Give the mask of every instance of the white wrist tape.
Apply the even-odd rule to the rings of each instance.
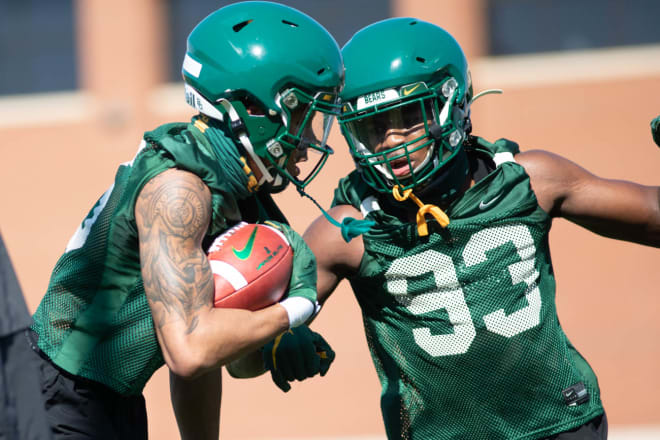
[[[315,305],[308,299],[301,297],[289,297],[279,302],[279,304],[283,306],[287,312],[289,320],[289,325],[291,329],[304,323],[315,313],[316,309]]]

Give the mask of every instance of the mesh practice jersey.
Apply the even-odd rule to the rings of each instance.
[[[603,412],[596,378],[590,367],[569,342],[558,322],[555,300],[555,283],[548,245],[551,218],[539,207],[524,169],[514,161],[517,144],[503,140],[492,144],[480,139],[477,147],[467,153],[487,156],[498,166],[451,205],[447,212],[451,221],[445,230],[429,219],[430,233],[426,238],[418,236],[415,223],[403,222],[383,211],[385,204],[354,172],[340,181],[333,204],[351,204],[377,223],[363,238],[365,251],[358,273],[349,279],[361,308],[367,340],[382,387],[381,406],[387,434],[389,439],[539,439],[580,425]]]
[[[188,124],[167,124],[147,133],[134,160],[119,167],[113,184],[96,203],[78,229],[54,268],[47,291],[34,316],[33,328],[39,335],[39,346],[56,365],[73,374],[99,382],[124,395],[139,394],[152,374],[165,363],[157,341],[150,309],[142,283],[137,229],[134,213],[135,202],[142,188],[151,178],[168,169],[175,168],[189,171],[200,177],[212,191],[212,219],[207,234],[207,241],[241,219],[253,222],[270,218],[285,221],[268,195],[261,194],[240,199],[231,191],[225,162],[197,128]]]

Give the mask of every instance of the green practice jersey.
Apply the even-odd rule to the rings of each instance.
[[[567,339],[559,323],[555,301],[555,283],[548,245],[551,218],[539,207],[525,170],[514,161],[517,144],[503,140],[491,144],[479,138],[478,147],[468,150],[469,155],[479,155],[497,166],[451,205],[446,212],[451,220],[446,230],[429,220],[430,234],[425,237],[418,236],[415,222],[403,222],[388,213],[389,204],[370,189],[355,172],[343,179],[335,193],[334,204],[351,204],[377,223],[363,238],[365,251],[357,274],[350,281],[362,311],[367,340],[382,387],[381,404],[387,435],[391,439],[538,439],[579,426],[603,412],[596,378],[592,370]]]
[[[251,195],[246,188],[247,177],[230,173],[229,158],[223,156],[194,125],[177,123],[165,125],[147,133],[134,160],[119,166],[114,183],[96,203],[75,233],[53,271],[47,291],[34,316],[33,328],[39,335],[39,347],[61,368],[73,374],[99,382],[124,395],[140,394],[149,378],[164,362],[154,329],[151,313],[142,283],[137,229],[134,213],[135,202],[143,186],[156,175],[172,168],[190,171],[200,177],[212,191],[212,220],[206,235],[209,240],[240,220],[252,222],[269,219],[285,221],[268,194]],[[228,137],[221,137],[227,148],[235,148]]]

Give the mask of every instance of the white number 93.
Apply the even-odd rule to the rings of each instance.
[[[412,328],[413,337],[416,343],[431,356],[443,356],[461,354],[467,352],[476,336],[475,326],[452,260],[449,256],[434,250],[428,250],[421,253],[396,259],[386,273],[388,292],[415,315],[420,315],[441,309],[446,309],[454,333],[433,335],[429,327]],[[534,327],[540,323],[541,297],[537,282],[538,272],[535,268],[535,245],[529,229],[523,225],[488,228],[475,233],[465,246],[462,257],[467,268],[486,261],[486,252],[509,242],[513,243],[521,261],[509,265],[508,269],[513,286],[525,282],[525,295],[528,305],[508,315],[501,308],[482,317],[488,331],[510,338],[524,331]],[[415,295],[408,294],[408,278],[422,275],[430,272],[434,273],[435,289],[426,293]]]

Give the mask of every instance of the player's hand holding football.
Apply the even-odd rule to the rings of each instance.
[[[288,392],[292,386],[288,383],[294,380],[300,381],[318,374],[324,377],[335,357],[335,353],[321,335],[310,330],[306,325],[302,325],[286,332],[264,346],[262,353],[265,368],[270,371],[273,382],[284,392]]]
[[[308,321],[318,310],[319,306],[317,300],[316,288],[317,280],[316,258],[301,236],[289,226],[283,223],[271,221],[264,222],[278,229],[283,233],[289,242],[293,251],[293,257],[292,270],[289,288],[286,298],[278,303],[286,309],[289,317],[290,327],[294,328]]]

